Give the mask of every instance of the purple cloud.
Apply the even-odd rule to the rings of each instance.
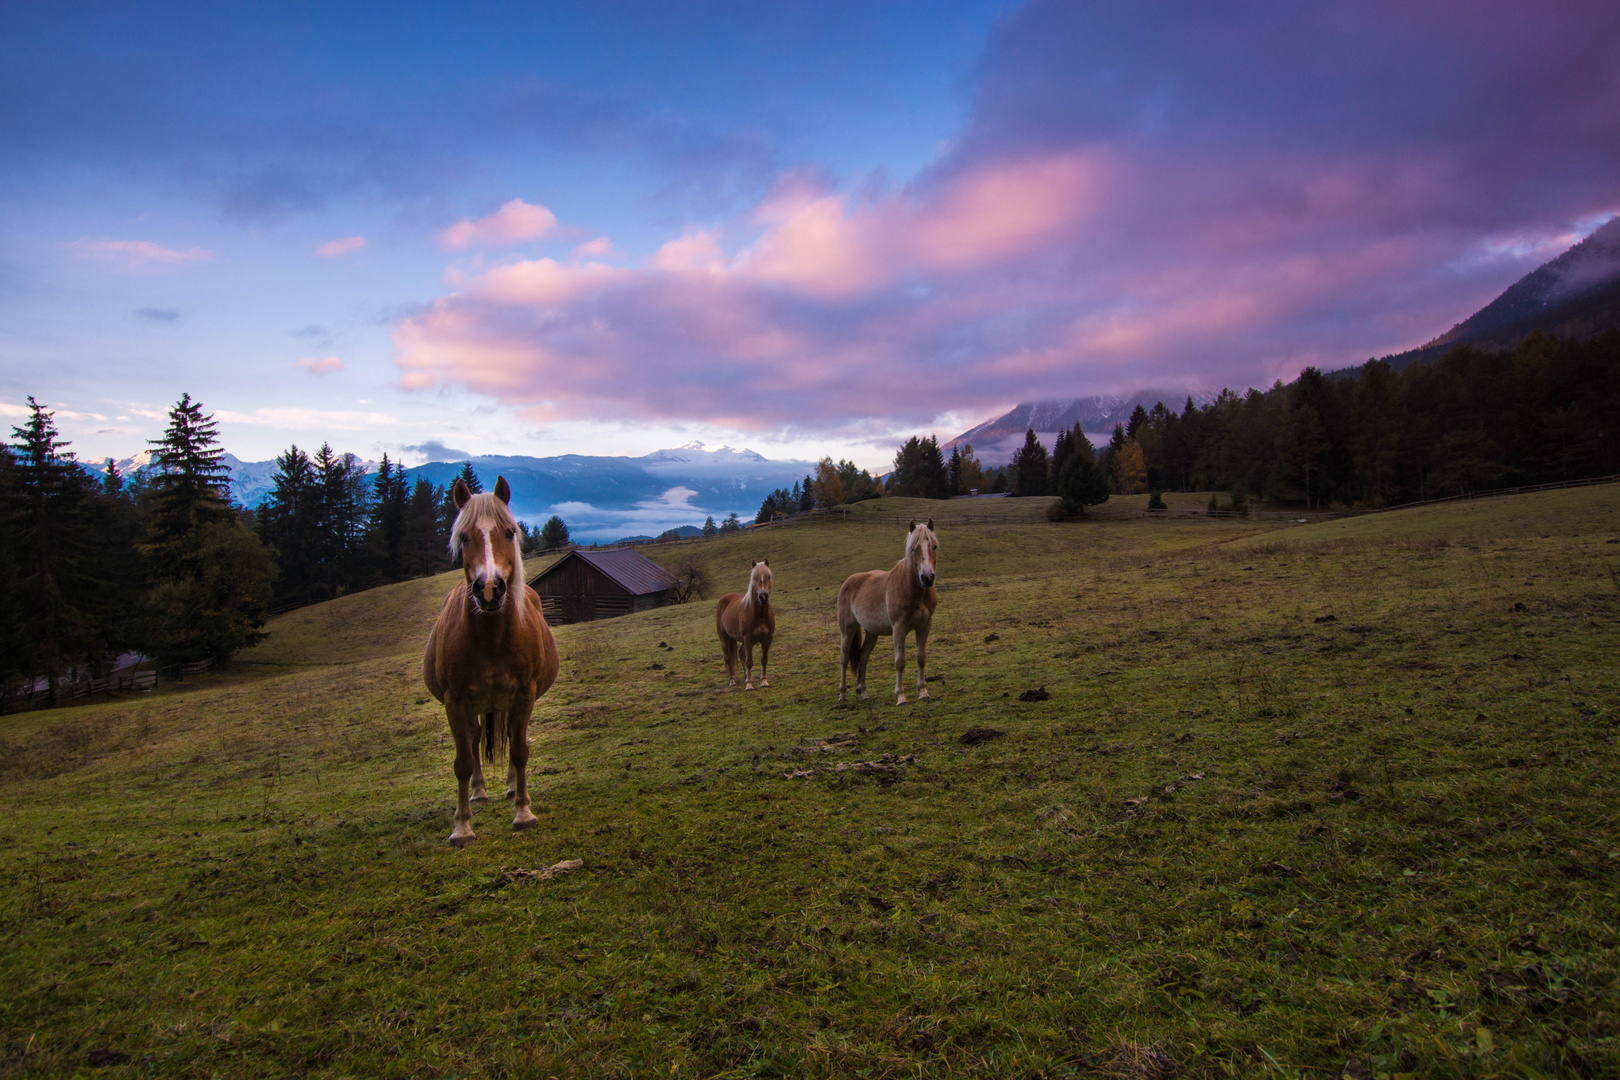
[[[1113,5],[1035,2],[1003,21],[977,69],[973,113],[962,134],[927,173],[898,190],[849,190],[807,173],[789,174],[744,214],[688,225],[639,265],[525,260],[452,281],[457,290],[401,324],[394,339],[406,386],[461,383],[508,400],[536,418],[618,415],[696,419],[745,427],[835,427],[868,418],[921,423],[942,413],[1024,398],[1129,390],[1141,385],[1238,386],[1291,376],[1306,364],[1335,367],[1419,343],[1466,315],[1571,236],[1571,224],[1620,209],[1620,8],[1589,2],[1532,10],[1504,4],[1378,3],[1347,8],[1256,3],[1215,13],[1198,4]]]

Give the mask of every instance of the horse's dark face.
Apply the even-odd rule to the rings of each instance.
[[[907,540],[907,561],[912,568],[918,582],[924,589],[933,587],[936,579],[936,561],[939,544],[932,530],[932,518],[920,525],[912,521]]]
[[[772,582],[772,574],[767,560],[753,564],[750,577],[750,588],[761,607],[769,607]]]
[[[513,586],[522,587],[520,555],[516,541],[516,522],[506,508],[510,493],[504,478],[499,478],[492,494],[473,495],[459,478],[452,493],[459,512],[453,544],[461,555],[470,601],[477,612],[495,614],[501,611]]]

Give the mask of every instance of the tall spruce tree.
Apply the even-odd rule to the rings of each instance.
[[[440,508],[444,500],[443,490],[436,488],[426,478],[418,477],[412,487],[406,511],[403,545],[409,570],[412,576],[428,575],[448,568],[449,560],[447,548],[448,533],[443,524]]]
[[[235,518],[228,499],[229,467],[223,463],[224,449],[217,445],[218,426],[211,414],[204,415],[201,404],[186,395],[170,410],[163,438],[151,441],[153,474],[145,491],[149,553],[158,574],[171,576],[195,571],[199,536],[206,526]]]
[[[108,649],[117,645],[114,613],[108,605],[108,583],[100,575],[92,502],[97,486],[65,449],[69,444],[59,439],[53,417],[30,396],[27,400],[30,413],[25,425],[12,428],[14,440],[5,467],[7,485],[2,537],[12,577],[5,604],[13,610],[9,637],[13,653],[0,662],[12,674],[46,677],[52,704],[58,701],[63,678],[78,669],[99,671]]]
[[[1071,516],[1083,515],[1086,507],[1106,502],[1109,496],[1109,487],[1107,479],[1097,462],[1094,448],[1077,424],[1063,441],[1065,445],[1064,465],[1057,475],[1054,490],[1059,497],[1064,515]]]
[[[1009,468],[1012,473],[1012,492],[1016,497],[1049,495],[1049,460],[1047,451],[1032,429],[1027,429],[1025,443],[1015,454]]]
[[[224,452],[217,444],[217,424],[186,394],[170,412],[165,437],[155,442],[154,473],[147,488],[147,533],[145,547],[151,556],[151,587],[146,597],[145,634],[150,649],[165,665],[209,658],[223,665],[238,651],[265,638],[262,629],[273,594],[276,565],[275,554],[245,527],[225,497],[229,469],[221,462]]]
[[[403,468],[395,466],[385,453],[372,482],[371,514],[366,528],[374,578],[384,582],[398,582],[408,576],[406,555],[404,546],[408,496]]]
[[[308,455],[294,444],[276,458],[276,469],[272,476],[272,488],[257,514],[257,530],[262,541],[277,551],[281,571],[277,582],[277,601],[283,603],[306,603],[317,597],[315,591],[320,581],[320,497],[313,465]]]

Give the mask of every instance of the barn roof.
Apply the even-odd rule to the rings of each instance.
[[[576,548],[569,557],[578,557],[605,574],[634,595],[643,595],[660,592],[679,586],[678,578],[638,552],[627,548],[592,550]],[[568,560],[566,556],[539,577],[544,578]]]

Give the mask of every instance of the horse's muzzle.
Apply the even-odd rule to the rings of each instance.
[[[770,602],[770,593],[759,593],[757,595],[759,602],[762,607],[768,607]]]
[[[471,588],[471,595],[475,606],[480,612],[495,613],[500,611],[506,598],[507,585],[504,579],[497,578],[492,584],[485,578],[474,579]],[[486,598],[486,590],[490,595]]]
[[[933,586],[935,579],[934,573],[919,573],[919,581],[924,588],[929,588]]]

